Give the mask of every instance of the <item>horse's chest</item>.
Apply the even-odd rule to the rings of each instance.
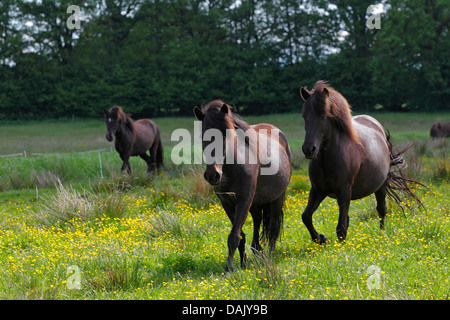
[[[357,172],[357,168],[352,168],[352,165],[348,164],[340,164],[338,158],[333,158],[333,161],[326,160],[322,159],[312,160],[309,167],[309,174],[311,182],[314,186],[323,192],[331,196],[335,195],[344,185],[351,185]]]

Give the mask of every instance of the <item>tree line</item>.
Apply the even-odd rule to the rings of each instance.
[[[300,107],[299,88],[304,85],[313,86],[316,80],[326,79],[346,97],[356,111],[371,111],[377,109],[392,111],[421,110],[425,111],[448,110],[450,69],[449,6],[444,0],[380,1],[379,28],[369,28],[365,22],[376,14],[367,9],[374,1],[352,0],[165,0],[79,0],[79,5],[72,0],[1,0],[0,5],[0,119],[37,119],[67,117],[101,117],[104,108],[119,104],[136,117],[184,116],[191,115],[193,106],[212,99],[221,98],[235,105],[242,114],[265,114],[297,111]],[[80,28],[73,28],[72,12],[67,12],[70,5],[77,5],[80,10]]]

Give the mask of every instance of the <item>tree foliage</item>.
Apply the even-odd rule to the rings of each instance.
[[[256,114],[297,111],[300,105],[298,90],[303,85],[311,86],[319,79],[325,79],[345,95],[356,110],[371,110],[378,104],[387,110],[444,110],[450,95],[449,76],[450,37],[448,32],[450,17],[448,5],[442,0],[383,1],[380,30],[366,28],[367,8],[373,1],[349,0],[240,0],[105,0],[100,2],[91,0],[80,1],[81,17],[81,30],[67,28],[69,0],[14,1],[5,0],[0,3],[0,119],[75,117],[100,117],[103,109],[115,105],[120,105],[137,117],[148,116],[190,115],[193,106],[211,99],[222,98],[234,105],[243,113]]]

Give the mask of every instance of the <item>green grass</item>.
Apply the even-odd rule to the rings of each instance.
[[[377,114],[377,118],[389,129],[396,143],[404,144],[413,139],[417,144],[408,153],[408,175],[425,183],[431,188],[417,191],[426,208],[402,212],[394,203],[390,202],[385,231],[380,231],[373,196],[351,203],[348,242],[342,245],[337,242],[335,231],[338,214],[336,200],[326,199],[313,217],[316,229],[331,239],[327,247],[313,244],[300,218],[307,201],[309,186],[307,163],[302,157],[300,148],[304,136],[302,118],[298,115],[280,115],[247,118],[248,122],[270,122],[280,127],[286,134],[293,149],[295,168],[287,194],[284,231],[273,256],[254,256],[248,247],[249,266],[224,278],[223,274],[227,253],[226,239],[232,226],[210,187],[203,179],[203,166],[177,166],[170,164],[171,132],[178,127],[193,129],[192,119],[156,119],[162,130],[166,165],[161,175],[147,176],[142,159],[133,158],[131,164],[135,174],[131,177],[119,173],[120,161],[116,152],[102,152],[103,180],[100,176],[98,153],[68,153],[110,147],[104,138],[105,129],[102,121],[68,122],[62,124],[53,122],[0,126],[0,131],[9,137],[0,141],[4,154],[21,152],[22,146],[30,144],[29,153],[46,151],[52,154],[38,157],[0,158],[0,299],[11,299],[449,299],[450,283],[449,243],[450,225],[450,189],[449,184],[448,141],[428,142],[429,128],[435,119],[446,118],[447,114]],[[74,274],[68,268],[75,265],[79,268],[80,289],[71,287]],[[244,227],[249,245],[252,235],[252,224],[250,216]],[[379,286],[367,287],[377,277]],[[11,141],[20,146],[15,149]],[[239,265],[236,253],[235,266]]]

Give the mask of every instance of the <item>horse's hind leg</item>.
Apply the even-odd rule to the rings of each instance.
[[[159,144],[155,141],[150,149],[149,148],[150,155],[149,160],[150,158],[149,171],[154,172],[157,168],[157,151],[159,147]]]
[[[252,216],[253,222],[253,238],[251,246],[253,253],[255,254],[263,250],[262,249],[262,248],[259,241],[260,235],[260,228],[262,220],[262,208],[260,207],[253,207],[249,210]]]
[[[386,183],[382,183],[384,184],[375,192],[375,195],[377,203],[377,209],[380,220],[380,229],[383,230],[384,228],[384,220],[387,212],[386,199]]]
[[[151,157],[146,154],[148,153],[144,153],[140,155],[139,155],[145,162],[146,160],[147,165],[148,169],[147,167],[147,172],[153,172],[155,170],[154,167],[151,162]]]
[[[275,246],[276,242],[281,230],[283,219],[283,212],[284,192],[279,198],[270,203],[270,212],[269,210],[270,218],[270,222],[268,232],[269,244],[269,248],[270,252],[275,252]]]

